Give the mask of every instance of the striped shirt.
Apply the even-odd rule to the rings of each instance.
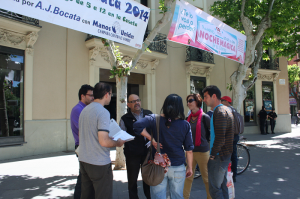
[[[234,127],[234,117],[229,107],[223,106],[218,106],[215,110],[213,114],[213,121],[215,137],[212,149],[211,150],[211,155],[215,157],[218,153],[220,156],[229,155],[232,153],[233,149]]]

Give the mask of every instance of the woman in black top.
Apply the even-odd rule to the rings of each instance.
[[[192,133],[194,146],[193,154],[193,158],[192,169],[194,173],[197,164],[198,164],[206,190],[207,195],[207,199],[212,199],[209,193],[208,174],[207,165],[209,158],[209,151],[210,147],[207,139],[209,139],[210,117],[202,111],[201,107],[202,103],[202,97],[198,94],[192,94],[187,96],[186,101],[187,99],[187,105],[191,111],[191,113],[187,119],[191,126]],[[184,188],[184,198],[187,199],[189,198],[193,180],[193,175],[192,177],[186,178]]]

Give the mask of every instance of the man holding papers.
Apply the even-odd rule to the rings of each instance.
[[[133,128],[133,123],[142,118],[146,115],[152,114],[152,112],[141,108],[141,101],[139,96],[133,94],[128,97],[128,101],[127,105],[129,109],[127,114],[126,114],[121,117],[120,124],[121,129],[133,136],[135,136],[134,140],[125,143],[124,153],[126,158],[127,175],[128,181],[128,190],[130,199],[138,199],[137,182],[139,171],[144,160],[147,154],[147,147],[145,146],[147,143],[146,139],[142,136],[138,136],[134,133]],[[147,199],[150,199],[150,187],[143,181],[143,187],[144,193]],[[150,130],[147,132],[151,132]]]
[[[115,141],[109,137],[110,121],[110,113],[103,107],[110,104],[112,92],[112,88],[109,84],[103,83],[97,83],[94,88],[93,92],[94,96],[94,101],[84,108],[79,117],[79,132],[80,148],[79,153],[80,169],[82,176],[82,187],[81,198],[86,199],[94,198],[97,199],[103,198],[108,199],[112,199],[113,187],[113,178],[110,155],[110,148],[115,146],[120,147],[126,142],[120,139]]]

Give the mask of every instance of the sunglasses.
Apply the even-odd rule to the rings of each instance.
[[[192,103],[192,102],[197,100],[193,99],[190,99],[186,101],[188,102],[186,103]]]

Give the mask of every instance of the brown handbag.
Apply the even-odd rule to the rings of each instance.
[[[141,171],[142,175],[143,181],[150,186],[155,186],[159,184],[163,181],[164,177],[164,167],[154,164],[152,153],[152,146],[153,132],[151,132],[151,143],[150,148],[148,151],[148,153],[143,163]],[[160,117],[159,115],[155,115],[156,119],[157,137],[157,152],[160,153],[159,134],[159,125]],[[162,157],[159,157],[158,161],[164,161]],[[153,160],[149,162],[149,160]]]

